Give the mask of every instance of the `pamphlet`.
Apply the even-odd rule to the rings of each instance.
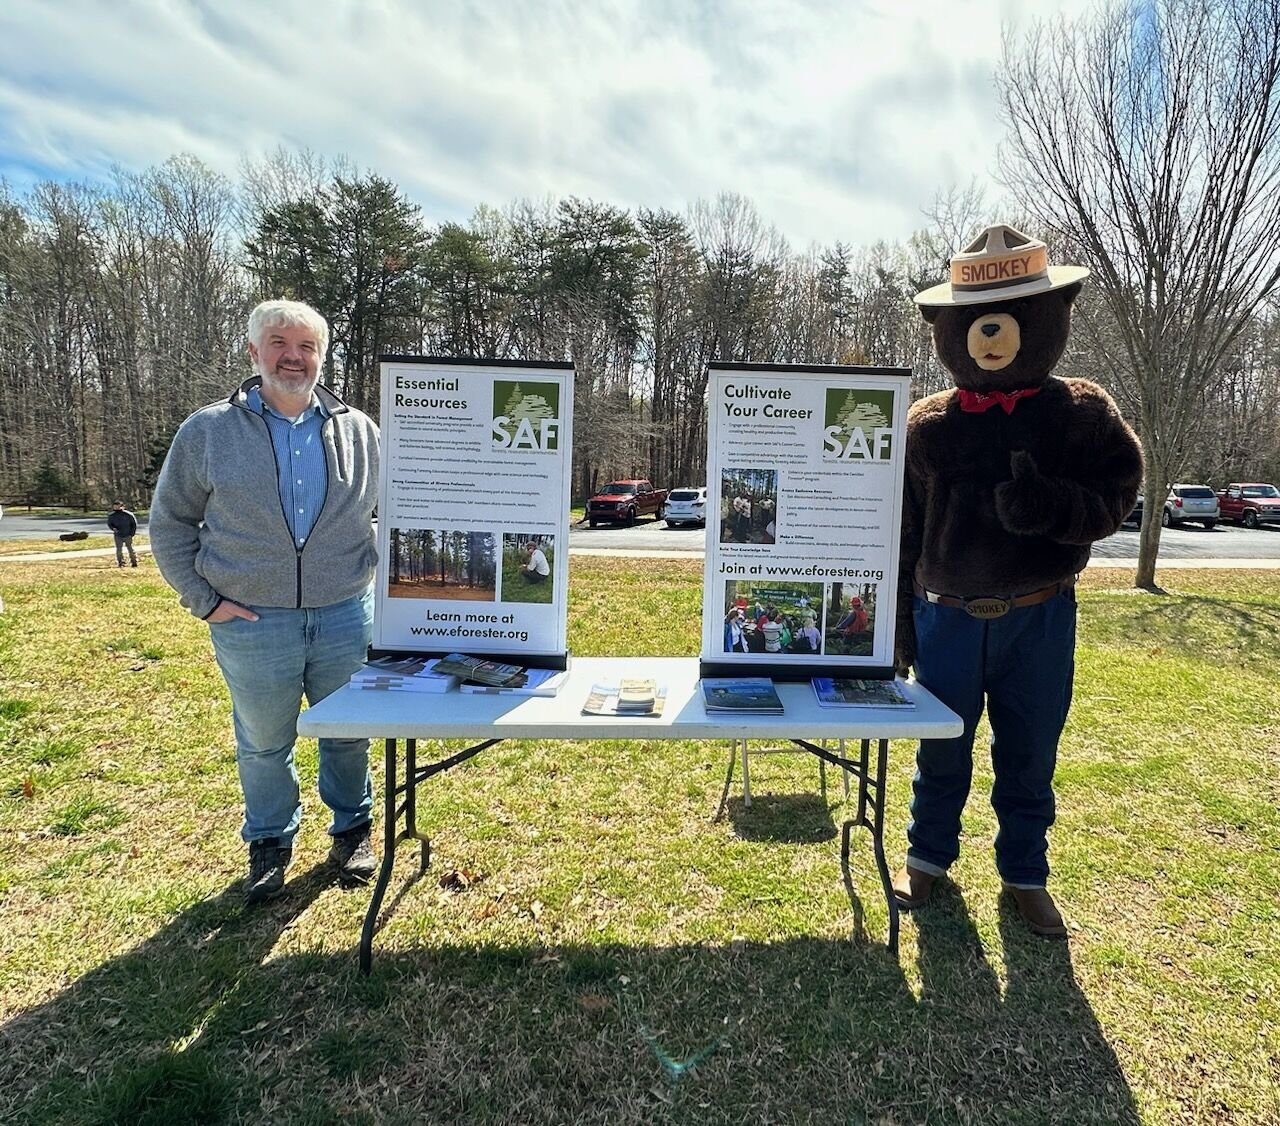
[[[646,712],[652,709],[657,693],[657,683],[654,679],[622,678],[619,683],[617,698],[617,711],[622,712]]]
[[[906,694],[900,684],[894,680],[860,679],[838,679],[815,677],[811,681],[819,705],[823,707],[879,707],[912,708],[916,705]]]
[[[351,682],[353,686],[366,689],[395,690],[442,693],[450,690],[458,685],[458,677],[438,671],[439,660],[427,657],[404,658],[389,656],[370,660],[352,675]]]
[[[598,684],[593,686],[582,708],[583,714],[600,715],[617,715],[641,717],[655,717],[662,714],[666,696],[666,686],[655,685],[653,697],[647,709],[619,707],[620,684]]]
[[[436,671],[456,676],[461,680],[494,687],[507,687],[525,684],[526,670],[521,666],[500,663],[454,653],[439,660],[435,666]]]
[[[555,696],[567,681],[569,674],[567,670],[561,671],[539,668],[529,668],[524,671],[525,680],[522,684],[490,685],[471,683],[460,684],[460,692],[471,694],[537,696],[548,697]]]
[[[756,714],[783,714],[783,707],[771,680],[767,678],[756,677],[752,678],[703,678],[700,682],[704,698],[705,710],[709,713],[738,712]]]

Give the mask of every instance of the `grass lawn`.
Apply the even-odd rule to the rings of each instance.
[[[114,549],[114,537],[109,531],[101,534],[90,533],[87,538],[74,541],[62,541],[55,538],[46,540],[26,540],[22,539],[0,540],[0,557],[50,553],[76,552],[96,548]],[[142,533],[134,537],[135,548],[150,542],[147,534]]]
[[[1280,719],[1280,571],[1170,571],[1167,595],[1132,591],[1130,573],[1090,570],[1083,580],[1075,705],[1061,747],[1053,887],[1073,929],[1067,944],[1033,939],[997,896],[987,767],[979,765],[954,886],[903,925],[901,961],[884,952],[885,908],[864,838],[852,862],[867,933],[856,934],[838,862],[839,785],[819,796],[815,762],[795,755],[755,760],[753,808],[712,824],[729,745],[633,742],[501,744],[420,789],[419,823],[434,833],[433,868],[414,883],[414,850],[403,849],[369,980],[357,976],[354,950],[369,893],[341,891],[326,875],[314,743],[300,744],[307,811],[286,896],[252,913],[239,906],[244,861],[228,702],[201,623],[185,615],[147,557],[137,571],[118,572],[110,558],[0,563],[0,1012],[0,1120],[40,1123],[967,1123],[1280,1123]],[[696,652],[702,568],[691,561],[573,558],[569,639],[575,654]],[[902,857],[913,745],[893,743],[889,800],[891,864]]]

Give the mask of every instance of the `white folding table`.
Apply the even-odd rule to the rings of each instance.
[[[888,948],[897,953],[899,918],[883,847],[885,781],[889,739],[950,738],[962,733],[962,720],[917,684],[902,683],[915,708],[820,708],[808,682],[774,682],[785,710],[782,715],[706,714],[699,685],[699,661],[693,657],[659,658],[573,658],[567,682],[554,698],[460,693],[379,692],[345,687],[302,713],[298,725],[299,736],[385,740],[384,857],[363,926],[359,956],[362,973],[370,972],[374,930],[392,872],[396,845],[411,838],[421,843],[421,871],[430,863],[430,840],[416,825],[417,784],[462,763],[504,739],[580,740],[711,739],[732,741],[730,772],[739,739],[787,740],[858,780],[856,814],[843,825],[841,860],[847,869],[851,827],[868,827],[889,913]],[[594,683],[616,683],[622,677],[651,677],[667,690],[663,713],[656,717],[582,715],[581,708]],[[416,760],[419,740],[478,739],[473,745],[425,766]],[[839,754],[817,743],[839,739],[861,741],[858,755]],[[405,744],[404,781],[400,782],[398,742]],[[877,754],[871,755],[871,741],[878,741]]]

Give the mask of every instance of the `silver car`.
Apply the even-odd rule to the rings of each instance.
[[[674,527],[685,524],[695,524],[699,526],[706,526],[706,499],[707,489],[703,487],[687,487],[672,490],[668,495],[665,510],[665,518],[667,526]]]
[[[1165,502],[1161,522],[1164,527],[1172,527],[1187,521],[1200,523],[1207,529],[1214,528],[1220,516],[1218,498],[1213,489],[1204,485],[1175,484],[1171,489]]]

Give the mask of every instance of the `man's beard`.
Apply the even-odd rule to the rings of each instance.
[[[261,361],[256,361],[254,366],[265,387],[278,394],[293,396],[309,396],[318,382],[319,371],[308,382],[302,372],[291,374],[291,378],[286,378],[269,371]]]

